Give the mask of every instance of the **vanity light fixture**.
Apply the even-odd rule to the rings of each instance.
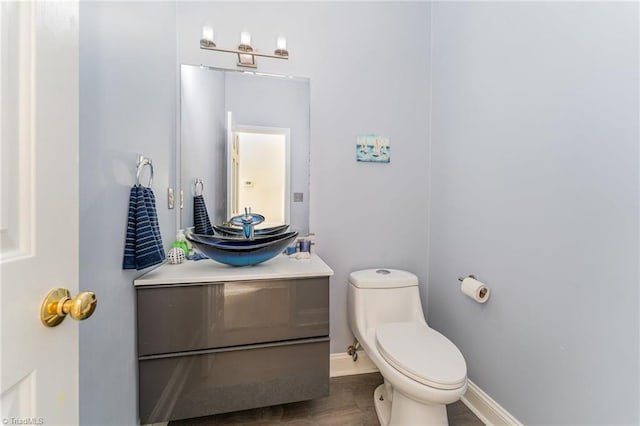
[[[204,43],[207,47],[216,47],[216,45],[213,40],[214,38],[214,32],[212,27],[210,26],[203,26],[202,28],[201,47]]]
[[[249,32],[242,32],[240,38],[240,43],[237,49],[227,49],[217,47],[213,39],[214,32],[212,27],[206,25],[202,27],[202,37],[200,41],[200,49],[217,51],[237,54],[238,58],[237,65],[242,67],[257,68],[255,56],[280,59],[288,59],[288,55],[286,38],[282,36],[278,37],[276,43],[276,49],[273,54],[262,53],[255,50],[251,45],[251,36]]]
[[[276,49],[274,53],[276,55],[284,57],[288,57],[288,52],[286,48],[287,44],[286,38],[282,36],[277,37],[276,45]]]

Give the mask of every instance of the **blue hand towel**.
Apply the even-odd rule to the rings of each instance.
[[[155,204],[155,197],[151,189],[140,185],[136,185],[131,188],[129,204],[129,210],[123,262],[123,269],[134,269],[141,270],[158,264],[163,262],[165,258],[165,254],[160,233]]]
[[[138,190],[137,186],[133,186],[130,191],[130,192],[127,227],[126,233],[123,263],[123,269],[136,269],[135,252],[136,233],[135,232],[136,218],[137,206]]]
[[[197,234],[214,235],[214,231],[210,222],[206,206],[204,199],[202,195],[195,195],[194,198],[194,232]]]

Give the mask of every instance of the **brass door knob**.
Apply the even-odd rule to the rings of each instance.
[[[67,314],[76,320],[83,320],[91,316],[95,310],[97,303],[97,298],[93,292],[81,292],[71,299],[69,290],[64,288],[57,288],[50,291],[43,300],[41,306],[41,320],[44,325],[50,327],[54,327],[58,325],[63,321]]]

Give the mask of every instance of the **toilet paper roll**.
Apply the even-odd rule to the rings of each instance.
[[[488,300],[490,293],[490,289],[483,283],[471,277],[467,277],[463,279],[461,286],[461,291],[466,295],[472,299],[479,303],[484,303]]]

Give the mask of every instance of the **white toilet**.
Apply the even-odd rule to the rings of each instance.
[[[417,276],[408,272],[390,269],[369,269],[350,273],[348,293],[348,305],[350,328],[362,347],[384,378],[384,383],[374,391],[375,408],[381,425],[448,425],[446,405],[459,400],[467,389],[466,363],[462,354],[452,342],[426,324],[420,299]]]

